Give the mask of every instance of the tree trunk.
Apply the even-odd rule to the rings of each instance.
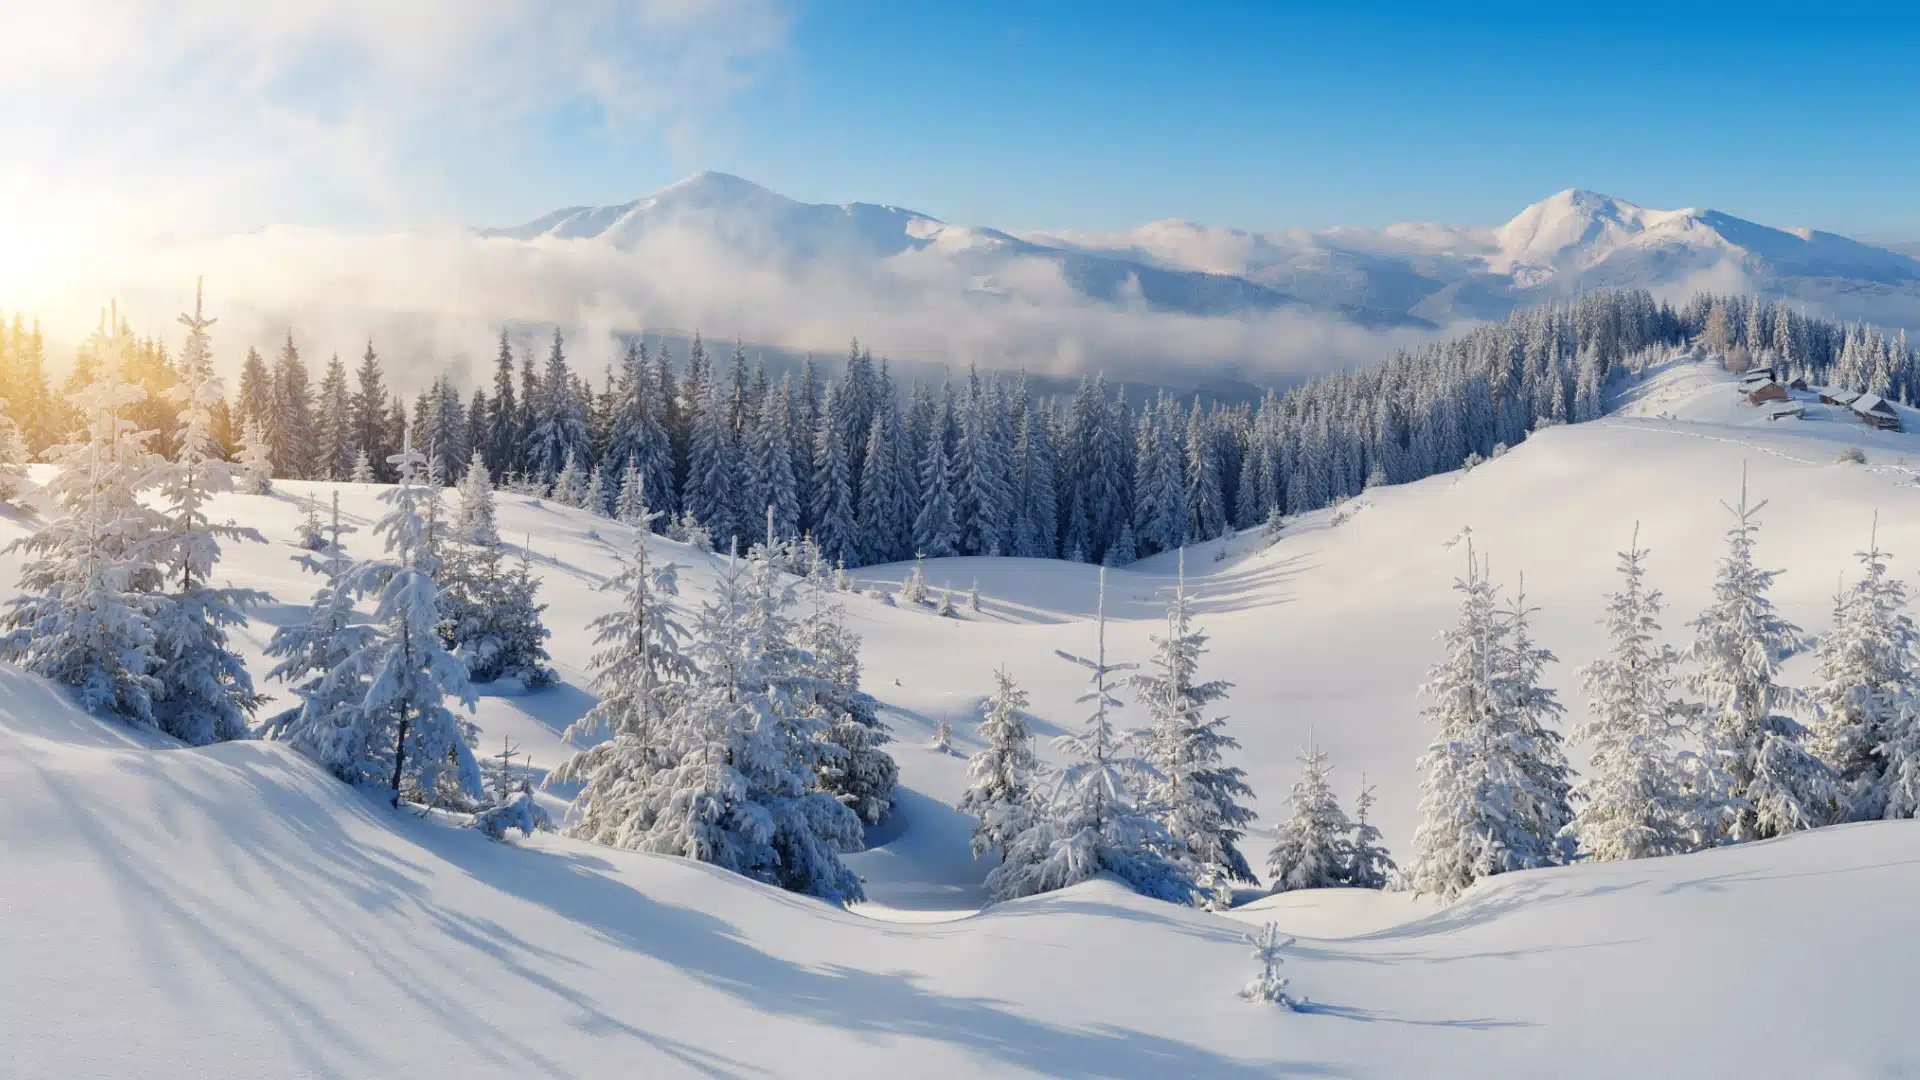
[[[403,716],[398,729],[395,766],[392,778],[392,806],[396,809],[400,806],[401,790],[405,752],[405,742],[409,729],[409,720]]]

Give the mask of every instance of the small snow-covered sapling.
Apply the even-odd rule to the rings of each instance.
[[[1286,992],[1288,980],[1279,975],[1282,950],[1294,944],[1295,938],[1280,939],[1278,923],[1268,921],[1258,935],[1248,935],[1245,940],[1254,946],[1254,955],[1261,965],[1260,974],[1241,989],[1240,996],[1250,1002],[1279,1004],[1289,1009],[1295,1009],[1306,1000],[1293,997]]]

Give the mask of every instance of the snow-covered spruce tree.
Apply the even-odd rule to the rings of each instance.
[[[818,735],[822,753],[815,767],[818,786],[854,811],[865,824],[880,825],[892,811],[899,768],[882,746],[892,738],[880,717],[878,701],[861,690],[860,637],[846,625],[844,608],[817,584],[811,588],[811,610],[797,623],[795,641],[800,651],[798,662],[805,681],[796,685],[796,699],[812,710],[823,724]]]
[[[166,523],[161,513],[141,500],[164,462],[146,447],[152,432],[136,430],[126,415],[129,407],[145,398],[145,390],[120,380],[117,365],[108,365],[70,399],[83,425],[69,444],[50,447],[46,456],[57,469],[45,492],[56,512],[43,527],[6,548],[27,554],[19,579],[20,595],[9,602],[0,654],[21,668],[73,689],[83,708],[147,727],[155,723],[153,699],[160,687],[152,672],[158,665],[151,619],[158,607],[163,574],[156,557],[164,550]]]
[[[903,581],[898,592],[898,599],[903,604],[923,605],[927,603],[929,594],[923,570],[924,556],[916,555],[914,564]]]
[[[404,797],[430,803],[478,799],[482,794],[480,773],[471,748],[473,725],[456,717],[446,703],[449,697],[472,710],[475,699],[462,662],[446,649],[439,636],[440,590],[434,576],[442,569],[434,552],[429,519],[432,492],[417,483],[427,459],[409,445],[388,459],[398,477],[396,486],[381,496],[393,507],[374,528],[385,538],[386,557],[357,561],[342,577],[341,587],[352,594],[376,599],[371,621],[378,632],[362,641],[342,662],[341,671],[366,674],[366,694],[339,714],[349,728],[349,757],[335,768],[355,784],[385,784],[396,808]]]
[[[299,546],[310,551],[324,550],[327,542],[324,523],[321,517],[317,495],[310,492],[306,501],[306,512],[298,528],[298,536]]]
[[[1454,586],[1462,595],[1459,622],[1443,635],[1447,655],[1431,672],[1422,693],[1433,702],[1424,712],[1440,731],[1418,763],[1425,773],[1412,882],[1415,891],[1452,899],[1483,876],[1562,863],[1569,851],[1560,834],[1571,817],[1566,769],[1558,735],[1543,724],[1560,711],[1551,691],[1538,684],[1540,669],[1552,654],[1534,648],[1526,635],[1527,611],[1523,601],[1510,611],[1499,610],[1494,587],[1469,546],[1469,573]]]
[[[1887,755],[1920,711],[1920,687],[1916,687],[1915,652],[1917,644],[1914,622],[1906,613],[1906,588],[1888,573],[1888,555],[1877,547],[1877,524],[1868,548],[1855,554],[1862,564],[1863,578],[1838,596],[1833,629],[1819,641],[1818,685],[1810,695],[1818,713],[1812,745],[1835,772],[1849,819],[1870,820],[1889,816],[1888,781],[1900,771]],[[1904,807],[1892,817],[1913,816],[1910,808]]]
[[[1387,888],[1398,869],[1383,842],[1380,830],[1368,822],[1368,816],[1376,800],[1373,787],[1367,784],[1364,772],[1356,797],[1347,883],[1353,887],[1380,890]]]
[[[812,499],[811,511],[812,535],[827,560],[835,562],[851,557],[857,559],[860,553],[860,538],[856,521],[848,433],[836,424],[843,410],[836,406],[842,401],[840,385],[836,383],[828,388],[825,410],[814,436],[814,466],[811,485]]]
[[[18,426],[7,411],[8,401],[0,398],[0,502],[15,503],[27,485],[26,465],[28,456],[27,448]]]
[[[601,587],[621,596],[622,606],[592,621],[598,651],[591,659],[599,701],[564,734],[570,742],[595,744],[573,756],[552,772],[547,782],[580,784],[569,834],[581,839],[638,850],[656,823],[651,782],[658,770],[676,763],[674,742],[666,726],[695,672],[683,649],[687,634],[679,621],[677,568],[673,563],[650,564],[643,534],[637,537],[620,573]]]
[[[500,541],[497,525],[496,505],[489,473],[482,452],[476,448],[473,452],[458,486],[459,502],[452,525],[454,539],[481,547],[497,547]]]
[[[552,634],[541,619],[546,606],[536,600],[540,582],[531,570],[531,548],[524,543],[515,569],[504,569],[504,551],[496,535],[488,542],[456,543],[445,549],[439,576],[442,582],[440,632],[443,643],[462,661],[472,682],[486,683],[510,676],[531,689],[548,685],[557,680],[545,642]]]
[[[1278,973],[1283,962],[1281,952],[1295,943],[1293,938],[1281,939],[1278,922],[1267,922],[1258,935],[1246,935],[1245,940],[1255,948],[1253,954],[1260,967],[1260,973],[1238,993],[1241,998],[1250,1002],[1277,1004],[1292,1010],[1298,1003],[1285,991],[1289,981]]]
[[[1255,815],[1239,801],[1252,795],[1242,769],[1224,764],[1222,752],[1238,748],[1238,741],[1224,733],[1225,719],[1206,713],[1227,696],[1231,684],[1218,680],[1198,682],[1199,659],[1206,650],[1207,636],[1193,625],[1185,584],[1183,547],[1175,593],[1169,605],[1165,634],[1151,637],[1156,648],[1148,670],[1130,679],[1150,717],[1141,746],[1144,759],[1158,774],[1146,787],[1146,802],[1174,839],[1172,852],[1185,866],[1199,888],[1208,893],[1228,892],[1233,882],[1254,883],[1257,879],[1237,845]]]
[[[959,531],[955,518],[955,506],[950,484],[950,467],[943,437],[936,430],[929,439],[925,457],[920,466],[922,501],[914,526],[914,544],[918,557],[943,557],[956,555]]]
[[[234,467],[223,459],[210,434],[213,405],[223,400],[223,387],[212,369],[207,329],[215,321],[204,317],[197,295],[194,314],[179,316],[189,333],[178,367],[179,383],[174,393],[180,405],[182,425],[173,459],[154,471],[165,520],[160,559],[171,589],[153,619],[156,689],[153,714],[161,729],[192,746],[248,737],[250,717],[262,701],[242,660],[228,644],[229,630],[246,625],[245,609],[271,599],[258,590],[214,587],[210,582],[223,539],[265,542],[255,529],[211,521],[206,508],[213,495],[234,489]]]
[[[357,484],[371,484],[376,482],[376,477],[366,449],[363,447],[356,450],[350,477],[351,481]]]
[[[555,476],[551,498],[562,505],[573,508],[586,507],[588,498],[586,475],[574,450],[567,449],[562,466]]]
[[[1327,756],[1310,743],[1298,758],[1302,765],[1301,776],[1289,792],[1290,816],[1279,826],[1275,845],[1269,853],[1268,866],[1273,892],[1348,886],[1354,862],[1351,841],[1354,825],[1340,808],[1328,782]]]
[[[248,418],[238,462],[243,474],[242,489],[248,494],[263,495],[271,493],[273,489],[272,447],[263,422],[258,418]]]
[[[1262,539],[1270,546],[1280,539],[1284,531],[1284,522],[1279,505],[1274,505],[1268,512],[1261,529]]]
[[[583,507],[600,516],[611,516],[614,494],[611,483],[600,463],[596,461],[589,471],[584,486]]]
[[[1135,805],[1133,791],[1161,778],[1144,760],[1124,755],[1109,712],[1122,704],[1109,690],[1112,676],[1136,665],[1107,663],[1104,606],[1106,570],[1101,569],[1097,617],[1097,651],[1091,659],[1060,652],[1061,657],[1090,671],[1091,691],[1079,699],[1094,706],[1080,733],[1059,737],[1054,745],[1072,761],[1060,773],[1040,821],[1016,837],[1003,864],[989,873],[985,886],[996,900],[1006,900],[1064,888],[1105,872],[1114,874],[1142,894],[1174,902],[1189,902],[1195,888],[1191,878],[1171,853],[1177,853],[1177,843],[1159,822]]]
[[[622,475],[615,503],[614,516],[618,521],[640,528],[650,528],[652,522],[660,515],[650,512],[646,502],[645,475],[636,464],[630,461]]]
[[[1591,747],[1590,771],[1576,788],[1582,804],[1570,827],[1584,851],[1599,860],[1632,859],[1683,852],[1692,848],[1701,810],[1687,771],[1693,755],[1680,756],[1673,743],[1688,731],[1687,706],[1676,697],[1678,654],[1669,646],[1657,643],[1662,593],[1645,585],[1645,550],[1637,546],[1637,525],[1632,544],[1617,557],[1623,587],[1609,596],[1604,621],[1610,640],[1609,652],[1580,671],[1589,700],[1590,719],[1575,730],[1573,737]]]
[[[979,732],[984,745],[968,762],[969,785],[957,807],[977,819],[970,846],[976,860],[991,852],[1004,856],[1014,840],[1034,823],[1038,765],[1033,748],[1034,735],[1025,715],[1029,698],[1003,667],[995,672],[996,690],[986,702]]]
[[[1696,664],[1689,687],[1704,698],[1701,707],[1709,758],[1717,765],[1716,793],[1727,805],[1721,838],[1734,841],[1758,839],[1831,823],[1839,814],[1839,794],[1831,770],[1805,747],[1806,728],[1781,711],[1799,704],[1800,693],[1777,682],[1780,658],[1801,644],[1801,632],[1776,612],[1767,593],[1778,572],[1758,569],[1753,560],[1759,512],[1766,504],[1749,505],[1744,470],[1740,502],[1727,508],[1737,522],[1728,532],[1728,552],[1718,565],[1713,602],[1692,624],[1697,636],[1688,657]]]
[[[325,549],[296,558],[304,568],[325,578],[309,607],[306,621],[278,627],[265,652],[281,660],[266,677],[288,682],[301,703],[265,720],[255,732],[258,737],[287,742],[345,779],[354,779],[351,769],[363,753],[354,711],[366,692],[366,671],[349,665],[350,658],[366,656],[363,647],[380,633],[377,628],[357,620],[352,592],[343,587],[343,577],[354,565],[343,548],[343,536],[358,530],[342,521],[338,495],[335,491]]]
[[[795,705],[796,672],[792,625],[784,610],[792,603],[791,587],[769,560],[756,560],[750,565],[729,558],[696,623],[690,657],[697,673],[680,701],[661,725],[660,750],[667,764],[650,777],[627,830],[637,849],[698,859],[794,891],[841,902],[862,898],[859,878],[840,861],[839,852],[856,850],[863,844],[858,816],[830,794],[816,788],[818,717]]]

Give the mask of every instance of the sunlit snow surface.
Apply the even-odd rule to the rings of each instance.
[[[1920,969],[1920,824],[1862,824],[1696,856],[1508,875],[1443,908],[1402,895],[1322,891],[1263,898],[1222,916],[1145,901],[1106,881],[978,913],[983,867],[967,857],[968,820],[955,812],[978,705],[1003,663],[1029,689],[1042,738],[1076,722],[1080,672],[1051,654],[1089,647],[1094,570],[1038,561],[957,559],[928,562],[928,581],[955,589],[959,620],[846,596],[866,643],[866,686],[885,702],[904,782],[899,813],[854,859],[873,901],[846,912],[675,859],[623,853],[550,836],[504,845],[351,793],[283,747],[250,743],[187,751],[78,713],[40,681],[0,669],[0,1075],[33,1078],[880,1077],[1154,1078],[1622,1076],[1880,1077],[1919,1071],[1912,972]],[[1247,849],[1261,863],[1308,731],[1337,764],[1336,787],[1347,802],[1362,771],[1379,790],[1378,820],[1397,857],[1408,858],[1420,779],[1411,765],[1428,737],[1415,692],[1449,618],[1466,535],[1509,586],[1522,574],[1567,705],[1580,709],[1573,669],[1597,653],[1614,555],[1638,520],[1675,643],[1706,594],[1743,461],[1755,496],[1766,498],[1761,563],[1786,570],[1775,593],[1784,614],[1817,633],[1878,509],[1880,540],[1908,581],[1920,557],[1917,436],[1872,432],[1818,405],[1801,421],[1765,422],[1719,373],[1682,364],[1627,389],[1624,408],[1603,422],[1549,431],[1474,471],[1366,493],[1361,513],[1303,515],[1270,550],[1250,535],[1192,549],[1187,568],[1212,645],[1203,670],[1237,684],[1226,708],[1263,817]],[[588,620],[613,602],[599,591],[628,530],[578,512],[503,495],[501,533],[535,549],[564,686],[533,692],[490,689],[482,699],[483,752],[508,735],[544,770],[568,751],[558,733],[590,704]],[[316,584],[290,561],[305,494],[334,487],[283,482],[276,496],[223,498],[217,510],[262,529],[271,544],[230,546],[222,576],[277,596],[246,633],[250,659]],[[1144,660],[1175,565],[1163,555],[1112,575],[1109,644],[1120,660]],[[1243,935],[1268,918],[1297,938],[1284,970],[1310,1005],[1300,1014],[1242,1003],[1234,993],[1253,973]],[[711,585],[714,559],[659,540],[654,554],[681,562],[689,603]],[[338,486],[366,551],[377,489]],[[907,566],[860,571],[863,588],[899,581]],[[928,748],[942,718],[954,728],[954,754]],[[1848,445],[1865,449],[1867,466],[1834,462]],[[977,579],[983,611],[964,602]]]

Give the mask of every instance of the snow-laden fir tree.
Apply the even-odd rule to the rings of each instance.
[[[299,546],[310,551],[323,550],[327,542],[324,522],[321,518],[317,494],[310,492],[305,504],[306,510],[297,532]]]
[[[646,503],[645,475],[637,465],[631,462],[621,476],[619,491],[616,498],[614,515],[616,519],[626,524],[641,528],[648,528],[659,515],[650,511]]]
[[[614,494],[611,484],[600,463],[596,461],[589,470],[584,484],[583,507],[599,516],[611,516]]]
[[[1697,635],[1689,656],[1696,666],[1688,684],[1700,697],[1708,755],[1717,768],[1716,792],[1725,804],[1723,837],[1735,841],[1765,838],[1831,823],[1839,813],[1839,795],[1831,770],[1804,746],[1807,730],[1783,711],[1799,703],[1799,692],[1778,682],[1780,659],[1803,642],[1799,629],[1778,614],[1767,594],[1778,572],[1759,569],[1754,560],[1759,511],[1767,504],[1749,505],[1744,470],[1740,502],[1727,508],[1737,523],[1728,532],[1728,550],[1718,567],[1711,605],[1692,623]]]
[[[334,669],[324,675],[315,695],[320,700],[334,699],[338,706],[276,728],[273,734],[308,749],[345,780],[357,785],[386,787],[396,808],[405,797],[431,804],[447,801],[463,803],[483,796],[479,770],[472,752],[473,725],[458,718],[447,705],[449,697],[471,710],[475,700],[463,663],[445,648],[440,638],[440,590],[434,576],[442,567],[433,550],[430,522],[432,492],[417,484],[426,457],[408,446],[389,458],[398,484],[381,496],[393,507],[374,528],[385,540],[385,557],[359,560],[341,573],[336,588],[341,596],[371,596],[374,600],[370,634],[359,636]],[[355,683],[365,684],[357,697],[352,691]]]
[[[1250,1002],[1277,1004],[1292,1010],[1298,1003],[1285,991],[1289,981],[1278,973],[1283,962],[1281,952],[1295,943],[1293,938],[1281,939],[1278,922],[1267,922],[1258,935],[1245,935],[1246,942],[1254,947],[1253,955],[1260,966],[1260,973],[1240,990],[1239,997]]]
[[[1161,824],[1135,804],[1133,792],[1160,778],[1145,761],[1125,754],[1109,714],[1122,704],[1111,692],[1112,676],[1137,665],[1107,662],[1104,607],[1106,571],[1101,570],[1095,656],[1089,659],[1061,652],[1057,655],[1090,671],[1091,690],[1079,699],[1093,708],[1080,733],[1060,737],[1054,744],[1071,762],[1060,772],[1039,819],[1014,839],[1003,863],[988,875],[986,888],[999,901],[1065,888],[1103,872],[1112,873],[1144,895],[1175,902],[1188,902],[1194,890],[1193,881],[1176,858],[1178,844]]]
[[[351,482],[358,484],[371,484],[376,482],[376,477],[366,448],[362,447],[356,450],[350,476]]]
[[[1039,766],[1034,754],[1032,729],[1026,717],[1028,697],[1003,666],[995,672],[996,690],[985,702],[979,732],[983,747],[968,760],[969,785],[957,807],[977,819],[970,844],[976,860],[991,852],[1004,857],[1014,839],[1032,825],[1036,814],[1036,783]]]
[[[1269,510],[1261,529],[1261,538],[1270,546],[1278,541],[1284,533],[1284,522],[1279,505],[1275,505]]]
[[[815,766],[819,788],[840,800],[869,825],[881,824],[892,811],[898,777],[897,763],[881,747],[892,739],[879,714],[879,702],[861,690],[860,637],[846,625],[844,608],[816,583],[810,589],[810,611],[798,621],[794,640],[800,651],[797,660],[804,680],[796,684],[796,700],[810,709],[823,724],[817,738],[822,752]],[[774,544],[770,527],[768,544]]]
[[[949,478],[950,467],[943,437],[936,431],[929,440],[925,458],[921,464],[920,475],[922,503],[914,524],[914,543],[917,557],[944,557],[957,554],[958,528],[955,518],[955,506]]]
[[[923,570],[924,561],[922,556],[916,555],[915,561],[898,590],[898,598],[901,604],[923,605],[927,603],[929,594]]]
[[[1888,573],[1888,555],[1877,547],[1877,522],[1868,549],[1855,553],[1863,568],[1862,578],[1837,598],[1834,628],[1818,642],[1818,684],[1810,694],[1818,715],[1812,744],[1836,775],[1847,814],[1853,821],[1889,817],[1888,782],[1912,763],[1889,761],[1888,753],[1920,711],[1915,665],[1916,631],[1907,608],[1906,587]],[[1894,817],[1912,816],[1911,807],[1901,807]]]
[[[273,448],[270,442],[265,425],[259,418],[248,418],[238,462],[242,471],[242,490],[249,494],[264,495],[272,492],[274,475],[272,461]]]
[[[223,387],[213,372],[207,330],[215,321],[204,316],[197,294],[194,314],[179,316],[189,332],[178,368],[177,398],[182,423],[173,459],[154,471],[165,522],[160,559],[170,588],[153,620],[156,690],[153,713],[161,729],[192,746],[247,737],[250,717],[262,701],[245,666],[229,644],[228,632],[246,624],[245,610],[271,598],[257,590],[215,587],[211,582],[222,539],[265,542],[255,529],[211,521],[207,506],[213,495],[234,489],[234,467],[222,458],[209,432],[214,404],[223,400]]]
[[[8,413],[8,401],[0,398],[0,502],[14,503],[25,489],[27,481],[26,465],[28,456],[27,448],[19,427]]]
[[[1158,775],[1146,785],[1146,801],[1174,839],[1173,852],[1204,892],[1226,893],[1234,882],[1251,883],[1257,879],[1237,845],[1254,816],[1240,801],[1253,795],[1242,769],[1224,763],[1223,752],[1238,749],[1238,742],[1224,732],[1225,719],[1207,713],[1226,697],[1232,684],[1219,680],[1199,681],[1199,660],[1206,651],[1207,636],[1194,626],[1186,590],[1182,547],[1175,593],[1169,603],[1164,634],[1151,637],[1155,650],[1148,669],[1129,680],[1150,718],[1142,740],[1143,757]]]
[[[860,553],[860,537],[855,516],[853,480],[846,433],[836,423],[842,410],[838,409],[840,388],[836,384],[829,387],[825,409],[814,437],[814,467],[811,486],[812,497],[811,516],[813,537],[827,560],[834,562],[850,557],[857,559]]]
[[[358,530],[342,521],[337,490],[333,496],[326,548],[296,557],[304,569],[322,575],[323,584],[313,597],[305,621],[278,627],[266,649],[267,656],[281,658],[266,677],[288,682],[300,703],[267,719],[256,732],[259,737],[287,742],[344,778],[350,778],[349,767],[359,751],[355,710],[366,693],[366,671],[350,665],[350,659],[367,656],[363,648],[379,635],[378,629],[358,619],[351,590],[345,587],[344,576],[354,565],[343,547],[343,536]]]
[[[1526,633],[1528,611],[1521,600],[1511,611],[1501,611],[1491,580],[1468,546],[1468,575],[1454,584],[1462,598],[1458,623],[1443,635],[1447,656],[1431,672],[1422,692],[1432,703],[1423,712],[1440,730],[1417,764],[1426,773],[1412,874],[1414,891],[1452,899],[1483,876],[1562,863],[1568,854],[1561,832],[1571,818],[1566,767],[1558,734],[1544,725],[1560,711],[1551,691],[1539,685],[1540,670],[1551,654],[1533,647]]]
[[[546,606],[537,600],[540,580],[532,573],[530,537],[513,569],[506,569],[503,548],[496,534],[487,542],[460,542],[443,549],[440,634],[443,642],[462,662],[471,681],[483,684],[510,677],[533,689],[557,680],[545,642],[551,635],[542,618]]]
[[[587,473],[581,466],[578,455],[570,448],[564,457],[562,466],[555,476],[551,498],[562,505],[574,508],[584,508],[588,503]]]
[[[1570,828],[1588,855],[1599,860],[1631,859],[1672,854],[1692,849],[1703,809],[1695,793],[1697,759],[1676,749],[1675,743],[1686,736],[1689,724],[1688,709],[1678,697],[1677,652],[1658,641],[1662,594],[1645,582],[1645,549],[1638,548],[1636,526],[1633,543],[1617,557],[1622,588],[1609,595],[1604,620],[1610,642],[1608,654],[1580,670],[1589,702],[1590,719],[1575,729],[1574,738],[1590,747],[1590,770],[1575,789],[1582,804]]]
[[[1347,884],[1353,887],[1382,890],[1388,887],[1398,869],[1385,846],[1379,829],[1369,822],[1369,815],[1376,800],[1373,787],[1367,784],[1364,772],[1356,795]]]
[[[549,783],[580,784],[569,834],[579,838],[623,848],[639,849],[656,823],[651,782],[658,771],[676,762],[665,723],[685,694],[683,690],[696,673],[684,650],[686,638],[677,603],[677,567],[672,563],[650,564],[643,534],[637,536],[620,572],[601,587],[620,596],[622,606],[592,621],[598,651],[591,659],[599,699],[591,710],[565,732],[569,742],[595,744],[572,756],[549,775]]]
[[[500,541],[497,524],[496,505],[489,473],[482,452],[475,449],[458,486],[459,500],[452,526],[453,535],[456,540],[481,547],[497,547]]]
[[[1289,793],[1290,816],[1277,828],[1276,842],[1267,859],[1273,892],[1350,886],[1355,863],[1352,839],[1354,825],[1339,806],[1328,781],[1327,756],[1310,743],[1300,756],[1301,774]]]
[[[160,687],[152,672],[158,664],[151,620],[158,607],[167,524],[162,514],[141,498],[165,463],[146,446],[153,432],[137,430],[126,413],[146,396],[143,389],[120,380],[117,365],[109,365],[71,397],[82,423],[71,442],[49,448],[46,455],[56,470],[44,493],[56,509],[47,524],[5,549],[27,554],[19,579],[20,595],[9,602],[0,654],[15,665],[72,689],[83,708],[146,726],[155,724],[153,700]]]
[[[792,602],[791,587],[769,559],[747,563],[729,558],[697,620],[690,653],[696,673],[676,707],[662,723],[657,743],[666,764],[650,777],[626,831],[636,849],[697,859],[791,890],[839,902],[862,898],[858,877],[839,860],[839,852],[857,850],[863,844],[858,816],[834,797],[818,789],[815,768],[820,721],[793,701],[798,677],[791,619],[784,613]]]

